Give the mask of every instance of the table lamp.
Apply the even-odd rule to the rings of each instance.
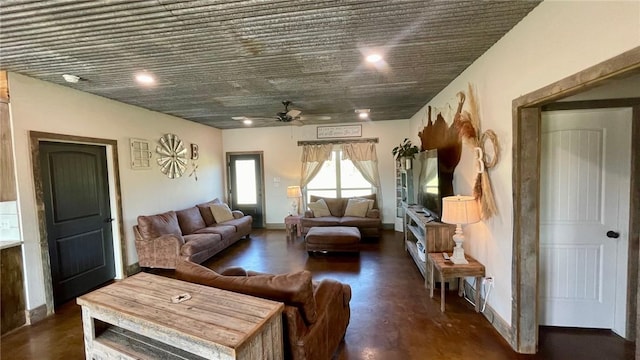
[[[288,186],[287,189],[287,197],[293,199],[291,205],[291,209],[290,214],[294,215],[298,215],[298,199],[302,197],[302,195],[300,186]]]
[[[464,255],[464,250],[462,246],[464,239],[461,225],[475,223],[480,220],[480,214],[478,204],[475,198],[471,196],[465,196],[458,195],[456,196],[443,197],[442,222],[456,225],[455,235],[453,237],[455,244],[453,255],[450,259],[454,264],[469,264]]]

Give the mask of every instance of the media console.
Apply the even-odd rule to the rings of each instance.
[[[404,205],[404,220],[403,222],[405,250],[409,253],[421,273],[425,279],[425,287],[430,287],[429,282],[431,278],[430,270],[426,264],[425,257],[419,254],[419,247],[424,248],[425,253],[441,252],[446,251],[451,252],[455,244],[452,239],[455,232],[455,225],[441,223],[434,221],[424,213],[422,211],[422,207]],[[419,242],[423,246],[418,246]]]

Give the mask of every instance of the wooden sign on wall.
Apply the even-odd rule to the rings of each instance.
[[[332,126],[317,126],[317,139],[328,138],[358,137],[362,137],[362,135],[362,124],[356,125]]]

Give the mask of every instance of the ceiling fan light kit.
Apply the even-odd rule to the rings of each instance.
[[[300,126],[305,125],[304,121],[320,121],[331,120],[330,116],[307,115],[303,116],[301,110],[295,109],[288,109],[292,102],[288,100],[281,101],[285,108],[284,111],[277,112],[275,118],[263,117],[235,116],[231,119],[238,121],[242,121],[246,125],[251,125],[254,120],[263,121],[270,121],[275,120],[279,122],[290,123]]]

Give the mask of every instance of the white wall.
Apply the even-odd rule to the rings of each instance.
[[[266,219],[267,224],[283,223],[285,217],[290,207],[290,201],[286,196],[286,187],[300,184],[300,178],[301,164],[300,160],[302,148],[297,145],[297,141],[308,140],[316,140],[317,126],[308,125],[299,127],[293,126],[223,130],[223,148],[225,152],[248,151],[264,151]],[[382,206],[383,224],[393,224],[395,220],[395,163],[390,150],[398,144],[407,136],[409,120],[396,120],[394,121],[385,121],[367,122],[362,124],[362,138],[369,138],[378,137],[377,151],[382,189]],[[274,178],[280,178],[280,184],[274,182]]]
[[[427,104],[439,108],[447,109],[449,103],[454,109],[457,102],[456,93],[462,90],[466,91],[468,83],[474,84],[477,90],[482,129],[494,129],[500,142],[501,160],[490,173],[496,198],[499,215],[489,220],[465,227],[465,249],[485,265],[487,273],[495,277],[495,288],[488,303],[507,323],[511,324],[511,279],[513,223],[512,182],[512,101],[517,98],[640,45],[640,1],[544,1],[507,34]],[[471,149],[466,145],[461,161],[456,170],[454,185],[455,193],[470,194],[474,176]],[[423,125],[426,107],[411,118],[410,133],[414,140],[418,141],[417,134]]]
[[[138,215],[151,214],[188,207],[223,195],[222,137],[220,130],[174,117],[150,111],[54,84],[37,80],[14,73],[9,73],[11,117],[13,124],[18,194],[24,245],[25,268],[27,288],[27,309],[33,309],[45,303],[43,268],[40,252],[40,242],[35,200],[35,195],[29,139],[29,132],[34,131],[117,140],[124,226],[129,264],[137,262],[132,228]],[[154,150],[159,137],[166,133],[176,133],[186,144],[195,143],[199,145],[198,180],[187,176],[171,180],[161,173],[153,155],[153,167],[149,170],[131,170],[130,165],[129,138],[149,139]]]

